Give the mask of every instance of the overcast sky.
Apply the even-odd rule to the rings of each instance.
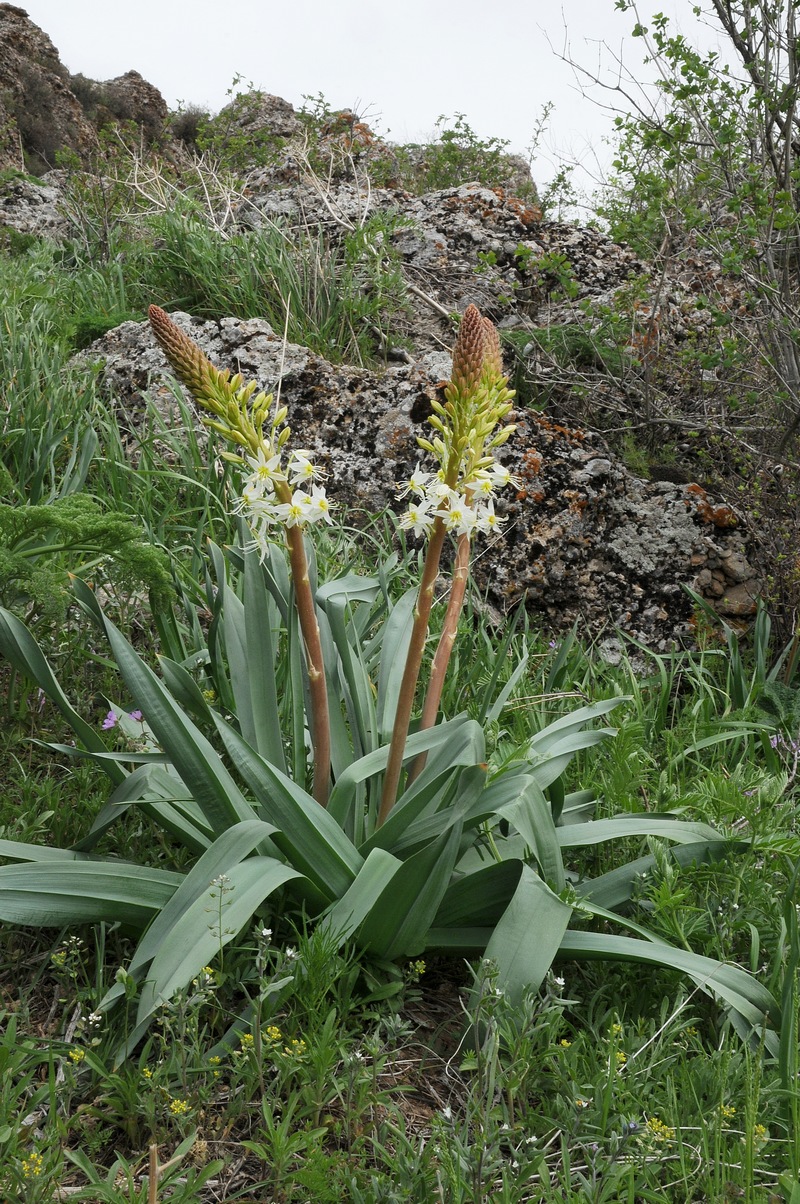
[[[418,141],[432,136],[438,116],[462,113],[479,136],[510,139],[512,151],[525,151],[545,103],[556,105],[533,172],[540,184],[552,175],[551,162],[560,157],[578,159],[584,188],[590,186],[596,155],[607,164],[610,152],[601,144],[611,130],[611,117],[581,94],[572,71],[555,53],[565,52],[594,70],[603,41],[635,71],[641,71],[641,43],[630,38],[633,16],[615,11],[614,0],[513,0],[493,4],[480,0],[307,0],[142,0],[115,4],[108,0],[15,0],[51,38],[68,70],[101,81],[134,69],[159,88],[171,108],[191,103],[216,111],[224,105],[235,74],[299,107],[304,96],[322,93],[335,108],[353,107],[393,141]],[[688,37],[697,30],[691,0],[641,0],[639,10],[643,20],[660,10],[672,17]],[[608,104],[611,98],[595,89],[597,99]]]

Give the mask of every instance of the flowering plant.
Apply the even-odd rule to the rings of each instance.
[[[411,500],[402,524],[428,541],[419,585],[394,599],[391,559],[371,578],[348,573],[321,584],[316,581],[306,532],[331,515],[319,474],[306,451],[290,451],[286,408],[214,366],[160,308],[151,309],[151,324],[173,367],[205,413],[204,421],[232,444],[227,454],[245,473],[236,508],[250,527],[242,548],[209,548],[213,614],[204,646],[191,647],[171,614],[156,614],[163,648],[159,678],[104,613],[92,591],[76,579],[76,599],[105,635],[149,740],[145,751],[109,751],[103,739],[73,708],[32,636],[14,614],[0,610],[0,652],[34,680],[72,726],[84,756],[94,757],[112,781],[113,792],[84,839],[71,850],[0,841],[0,920],[52,926],[108,919],[140,934],[132,960],[100,1006],[104,1010],[139,987],[137,1022],[121,1053],[133,1049],[162,1003],[187,984],[258,916],[297,906],[338,940],[352,938],[366,953],[388,960],[415,958],[428,949],[487,956],[497,964],[497,983],[512,999],[539,985],[555,958],[601,956],[678,968],[721,1001],[742,1033],[763,1032],[768,1048],[776,1048],[776,1002],[747,972],[668,945],[623,915],[639,877],[654,860],[645,856],[594,879],[566,875],[565,849],[648,835],[673,841],[679,861],[717,855],[729,844],[707,825],[646,813],[591,821],[591,794],[564,795],[561,777],[575,754],[613,737],[613,728],[591,727],[624,701],[616,697],[579,708],[531,735],[512,762],[490,769],[482,724],[495,719],[525,668],[525,655],[497,700],[487,696],[477,716],[439,717],[442,688],[465,594],[472,538],[498,524],[493,494],[511,479],[494,454],[513,431],[496,330],[471,306],[463,317],[444,403],[433,406],[432,437],[419,440],[436,467],[417,466],[404,490]],[[92,849],[110,826],[131,805],[140,808],[195,857],[187,872],[96,857]],[[411,729],[443,546],[450,532],[456,540],[450,592],[415,731]],[[568,928],[574,914],[620,925],[622,935]],[[212,688],[201,690],[191,670],[206,665]],[[308,790],[307,730],[313,767]],[[506,659],[510,634],[496,653]]]

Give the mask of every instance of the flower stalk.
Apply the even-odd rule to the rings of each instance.
[[[494,511],[495,490],[512,482],[511,473],[495,461],[493,454],[512,434],[514,425],[500,425],[511,409],[512,393],[503,374],[499,338],[495,326],[472,305],[465,311],[453,353],[453,368],[443,404],[434,400],[429,421],[435,432],[431,439],[418,438],[419,446],[438,460],[438,470],[430,474],[417,467],[403,491],[413,497],[401,526],[429,539],[415,612],[410,643],[399,694],[377,825],[385,823],[396,801],[442,551],[448,532],[457,538],[451,595],[423,709],[422,728],[434,725],[466,591],[472,535],[495,529],[501,521]],[[416,776],[424,764],[424,755],[416,760],[410,776]]]
[[[310,523],[331,521],[325,489],[313,482],[321,475],[304,451],[291,451],[284,466],[283,455],[291,431],[286,424],[287,409],[273,404],[273,397],[262,392],[255,395],[256,382],[244,383],[242,377],[216,368],[199,348],[157,305],[149,308],[150,325],[173,370],[205,413],[202,423],[225,438],[238,449],[221,453],[224,458],[249,472],[236,508],[249,522],[255,545],[264,559],[272,541],[270,532],[276,526],[284,529],[309,682],[311,736],[314,762],[313,798],[325,807],[330,787],[330,718],[322,648],[303,537],[303,528]]]

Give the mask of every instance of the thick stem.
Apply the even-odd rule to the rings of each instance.
[[[296,606],[305,648],[310,695],[310,721],[314,763],[313,798],[323,806],[327,806],[330,781],[330,727],[327,689],[319,628],[316,615],[301,527],[293,526],[286,529]]]
[[[439,710],[445,679],[457,633],[460,616],[463,608],[469,572],[470,554],[470,537],[464,533],[458,540],[454,562],[450,595],[440,638],[432,663],[430,679],[423,706],[419,730],[426,730],[434,726]],[[410,783],[423,771],[428,753],[422,752],[416,759],[409,773]]]
[[[446,530],[443,520],[437,517],[431,531],[417,602],[409,647],[399,694],[377,825],[379,827],[385,822],[396,800],[415,695],[427,634],[435,587]]]

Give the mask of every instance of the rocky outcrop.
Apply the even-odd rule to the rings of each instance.
[[[10,168],[39,175],[56,167],[59,152],[69,151],[85,165],[98,147],[97,131],[109,122],[135,122],[147,143],[162,136],[169,114],[163,95],[134,69],[105,83],[89,80],[82,76],[70,76],[50,38],[30,18],[22,8],[0,2],[0,170]]]
[[[691,603],[682,586],[695,585],[726,615],[753,613],[756,585],[735,513],[697,487],[635,478],[600,438],[585,430],[566,428],[534,413],[519,413],[517,431],[502,453],[521,485],[504,500],[507,524],[496,542],[476,550],[475,577],[491,604],[502,612],[523,600],[552,627],[568,626],[580,617],[596,632],[615,627],[659,649],[690,637]],[[278,386],[289,409],[294,445],[307,448],[328,473],[327,489],[351,523],[365,522],[387,506],[398,511],[396,489],[421,457],[415,438],[429,429],[426,420],[450,370],[450,353],[430,349],[414,362],[379,373],[332,365],[301,346],[287,346],[262,319],[200,322],[186,315],[173,315],[216,364],[232,368],[270,391]],[[146,390],[172,422],[179,421],[174,380],[146,323],[125,323],[84,352],[85,360],[103,362],[102,379],[133,432],[143,416]]]
[[[100,126],[108,121],[133,122],[140,128],[146,142],[153,142],[163,134],[169,115],[168,107],[159,89],[143,78],[139,72],[131,70],[122,75],[96,85],[97,111],[94,122]]]
[[[0,3],[0,167],[23,168],[38,173],[56,166],[56,153],[68,147],[84,159],[96,145],[96,133],[87,119],[79,102],[70,89],[68,72],[61,63],[57,51],[49,37],[32,22],[24,10],[8,3]]]

